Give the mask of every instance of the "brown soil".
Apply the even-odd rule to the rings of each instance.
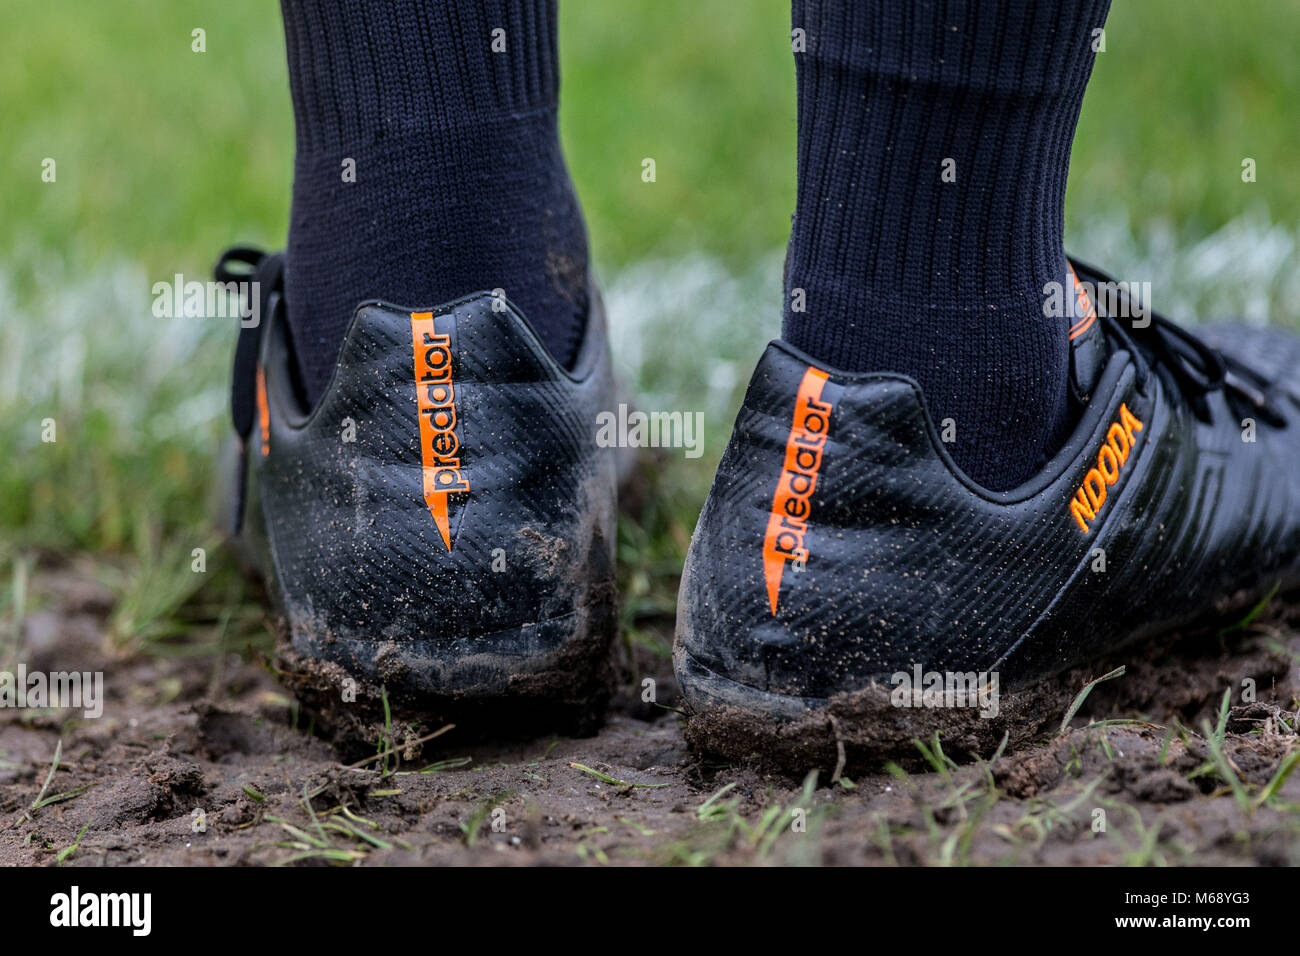
[[[88,574],[63,566],[38,573],[31,590],[39,596],[23,627],[24,664],[30,670],[104,670],[107,689],[102,719],[69,719],[68,712],[0,709],[0,865],[54,865],[61,850],[72,865],[297,865],[725,863],[929,864],[946,863],[1300,863],[1300,772],[1291,776],[1260,806],[1259,795],[1298,743],[1294,729],[1300,637],[1279,609],[1227,637],[1189,638],[1135,654],[1124,677],[1098,685],[1066,734],[1049,730],[987,762],[965,762],[936,773],[922,757],[831,784],[824,770],[814,784],[695,756],[684,741],[677,712],[641,700],[644,679],[653,678],[659,705],[676,706],[670,663],[639,649],[624,656],[621,685],[602,730],[590,737],[539,736],[523,725],[507,740],[464,725],[414,745],[440,727],[394,725],[387,773],[376,760],[354,767],[359,748],[329,743],[266,667],[239,655],[118,659],[103,652],[107,598]],[[1203,730],[1229,687],[1234,703],[1218,759]],[[72,794],[32,811],[61,739],[62,755],[44,798]],[[1242,702],[1242,681],[1255,681],[1257,702]],[[1137,717],[1150,722],[1087,726],[1093,721]],[[371,725],[371,755],[383,726]]]

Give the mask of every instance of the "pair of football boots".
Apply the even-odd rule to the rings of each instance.
[[[1072,435],[1034,477],[1009,492],[983,489],[959,470],[915,380],[893,373],[850,373],[830,368],[778,339],[758,363],[693,536],[681,581],[674,652],[689,740],[722,756],[799,768],[890,755],[939,730],[951,746],[974,751],[1034,735],[1078,690],[1089,666],[1130,644],[1200,624],[1300,583],[1300,343],[1276,330],[1232,328],[1197,337],[1157,315],[1106,314],[1082,292],[1070,302],[1071,390],[1079,414]],[[263,577],[284,631],[280,666],[290,685],[317,698],[377,702],[420,714],[568,714],[575,729],[593,726],[610,695],[615,604],[616,449],[598,440],[598,416],[617,407],[604,314],[594,288],[579,356],[570,370],[558,365],[514,306],[486,292],[420,310],[373,300],[358,305],[324,395],[310,408],[301,398],[285,313],[281,258],[239,248],[222,257],[218,279],[258,281],[263,321],[243,331],[237,348],[232,404],[239,451],[229,522],[241,552]],[[1075,262],[1065,288],[1106,282],[1098,272]]]

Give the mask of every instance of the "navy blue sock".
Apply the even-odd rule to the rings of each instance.
[[[371,5],[338,0],[281,0],[296,127],[296,154],[286,273],[288,318],[308,399],[314,401],[328,382],[347,325],[358,302],[375,297],[410,307],[429,307],[475,291],[499,289],[521,309],[557,360],[570,365],[578,346],[586,311],[587,240],[583,221],[563,157],[557,129],[558,73],[554,0],[395,0]]]
[[[1039,470],[1067,434],[1073,414],[1068,393],[1068,321],[1044,316],[1044,283],[1064,281],[1063,206],[1071,144],[1085,86],[1092,68],[1094,31],[1104,24],[1110,0],[793,0],[798,98],[798,196],[786,267],[785,339],[826,363],[853,371],[898,371],[918,380],[935,421],[952,418],[957,440],[948,446],[959,466],[985,487],[1008,490]]]

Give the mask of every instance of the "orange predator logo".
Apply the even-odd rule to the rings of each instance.
[[[1070,513],[1081,529],[1086,533],[1090,530],[1089,521],[1093,521],[1107,500],[1107,488],[1115,484],[1135,445],[1135,433],[1143,430],[1143,424],[1122,404],[1119,413],[1119,420],[1111,425],[1098,454],[1097,465],[1089,470],[1070,503]]]
[[[447,495],[471,490],[461,473],[454,385],[452,375],[450,336],[436,333],[432,313],[411,313],[424,497],[447,549],[451,551],[451,535]]]
[[[256,397],[258,413],[260,444],[260,452],[263,458],[269,454],[269,435],[270,431],[269,410],[264,369],[259,362],[256,371]]]
[[[1086,288],[1080,281],[1072,266],[1068,267],[1074,286],[1078,313],[1083,317],[1068,330],[1068,337],[1071,341],[1080,336],[1093,326],[1097,318],[1097,313]]]
[[[805,542],[811,497],[817,482],[833,404],[822,400],[823,389],[828,377],[826,372],[810,367],[805,374],[798,389],[792,425],[787,442],[783,469],[778,480],[766,532],[763,551],[765,578],[773,616],[777,611],[780,586],[787,562],[794,561],[798,570],[805,568],[809,555]]]

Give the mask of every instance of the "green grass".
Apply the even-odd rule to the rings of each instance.
[[[737,851],[749,855],[756,861],[763,861],[779,849],[779,863],[783,865],[811,863],[816,857],[817,837],[832,811],[825,802],[817,798],[817,771],[812,771],[805,777],[801,788],[789,806],[771,799],[773,795],[770,787],[765,798],[754,795],[761,804],[755,808],[746,808],[747,799],[736,792],[737,783],[726,784],[704,800],[695,810],[695,825],[680,839],[664,843],[653,852],[657,863],[684,866],[702,866],[722,862],[725,854]]]
[[[198,0],[185,4],[44,2],[37,12],[18,0],[0,0],[0,15],[15,37],[0,60],[0,109],[7,144],[0,160],[0,447],[0,582],[17,581],[42,552],[104,554],[118,601],[113,641],[119,648],[164,647],[198,619],[238,644],[255,624],[219,550],[211,550],[213,456],[224,434],[233,324],[197,320],[157,320],[149,312],[151,284],[179,272],[201,278],[221,247],[236,241],[283,243],[291,182],[293,131],[278,10],[272,2]],[[567,0],[561,2],[562,132],[609,300],[621,373],[645,407],[706,409],[706,451],[697,461],[669,455],[647,476],[641,505],[620,524],[619,549],[625,628],[631,639],[662,651],[649,625],[671,614],[673,583],[694,519],[762,339],[776,332],[780,255],[794,203],[794,74],[787,0]],[[1117,3],[1085,103],[1074,148],[1067,225],[1075,246],[1093,258],[1156,280],[1157,306],[1207,315],[1239,308],[1255,319],[1292,319],[1300,285],[1300,177],[1294,176],[1294,103],[1300,100],[1300,8],[1291,0],[1234,5],[1178,0]],[[189,555],[209,547],[207,573],[195,579]],[[1247,155],[1257,162],[1258,182],[1242,183],[1240,163]],[[191,30],[206,30],[206,53],[191,52]],[[41,182],[44,158],[56,160],[57,181]],[[642,182],[641,162],[656,161],[657,182]],[[41,441],[46,420],[56,423],[57,442]]]
[[[280,23],[274,3],[199,1],[182,4],[44,2],[36,15],[22,0],[0,0],[0,16],[17,34],[0,63],[0,114],[5,117],[0,251],[9,256],[29,245],[86,260],[125,257],[155,276],[205,268],[220,247],[239,237],[279,245],[287,222],[293,135]],[[585,206],[597,259],[614,268],[652,256],[703,250],[736,267],[783,242],[794,200],[794,73],[787,0],[637,0],[561,2],[562,123],[568,158]],[[1147,0],[1116,4],[1108,22],[1106,51],[1099,55],[1075,143],[1070,193],[1072,217],[1098,209],[1125,209],[1134,223],[1158,218],[1199,235],[1214,230],[1257,202],[1284,223],[1300,217],[1300,178],[1295,177],[1293,105],[1300,96],[1300,11],[1292,0],[1262,0],[1249,4]],[[1240,162],[1247,155],[1257,160],[1258,182],[1242,184]],[[41,161],[57,160],[57,183],[40,182]],[[206,30],[206,53],[191,53],[191,30]],[[644,157],[656,159],[657,183],[641,182]]]
[[[1268,0],[1247,4],[1222,4],[1204,0],[1115,2],[1107,26],[1107,51],[1098,57],[1074,145],[1067,209],[1075,217],[1095,208],[1123,208],[1134,223],[1163,218],[1184,234],[1201,235],[1222,226],[1254,203],[1268,209],[1275,221],[1294,224],[1300,214],[1300,180],[1295,175],[1296,132],[1293,103],[1300,88],[1300,8],[1291,0]],[[1256,159],[1257,183],[1242,183],[1242,158]]]
[[[73,843],[59,851],[56,857],[56,865],[61,865],[68,861],[77,851],[80,847],[80,843],[89,829],[91,823],[87,822],[82,827]]]

